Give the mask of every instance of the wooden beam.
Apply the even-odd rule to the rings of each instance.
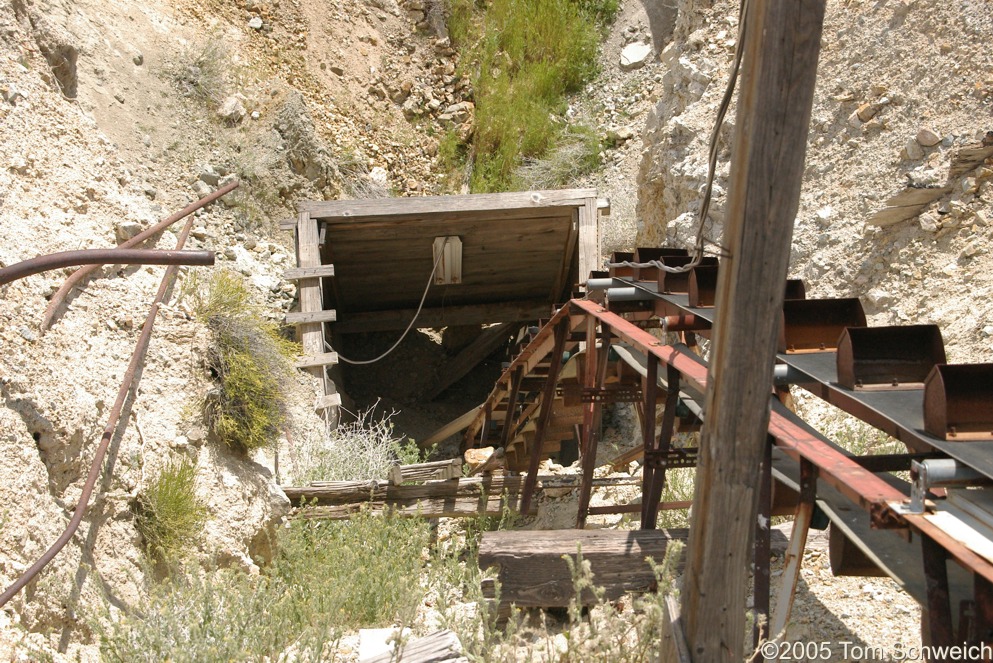
[[[573,577],[563,556],[576,557],[578,548],[584,561],[589,562],[596,586],[604,588],[606,601],[615,600],[628,593],[653,591],[656,585],[655,574],[645,558],[650,557],[659,564],[664,559],[669,541],[686,539],[687,530],[550,530],[546,531],[507,531],[485,532],[480,540],[478,557],[480,569],[497,568],[501,602],[512,603],[520,607],[566,607],[575,596]],[[587,590],[580,599],[587,604],[595,602],[592,593]]]
[[[437,430],[424,440],[418,442],[419,448],[424,449],[429,448],[443,441],[447,438],[464,430],[472,423],[481,409],[477,407],[470,410]]]
[[[291,268],[284,271],[283,276],[284,280],[297,280],[310,278],[333,277],[335,273],[334,269],[334,265],[329,264],[314,267],[300,268]]]
[[[314,409],[319,412],[329,408],[340,406],[342,401],[340,393],[331,393],[320,397],[315,401]]]
[[[334,322],[336,319],[336,311],[332,309],[325,310],[290,312],[286,314],[285,319],[287,324],[298,325],[311,324],[327,322]],[[321,341],[322,345],[320,349],[323,349],[323,335]],[[308,346],[305,343],[305,352]],[[314,347],[316,350],[316,343]]]
[[[590,272],[599,268],[600,262],[600,241],[598,227],[598,207],[596,198],[588,198],[579,210],[578,261],[578,272],[579,280],[582,284],[588,279]]]
[[[728,195],[727,216],[723,243],[730,256],[723,260],[718,288],[706,403],[707,418],[701,440],[682,609],[691,656],[698,661],[742,661],[744,643],[747,585],[759,494],[757,479],[767,440],[772,373],[794,221],[798,207],[826,0],[751,0],[744,20],[743,57]]]
[[[325,201],[303,201],[298,206],[298,210],[319,219],[350,219],[368,217],[381,217],[422,216],[448,212],[484,214],[490,212],[531,208],[566,206],[582,206],[589,197],[596,201],[596,189],[565,189],[559,190],[442,196]]]
[[[534,300],[526,300],[434,308],[427,308],[422,310],[415,324],[417,328],[438,328],[448,326],[491,323],[498,322],[515,322],[532,321],[549,315],[552,307],[550,301]],[[400,330],[405,329],[416,313],[416,309],[396,309],[383,311],[365,312],[343,312],[341,321],[334,326],[336,332],[345,334]]]
[[[296,360],[295,365],[298,368],[307,368],[338,364],[338,355],[335,351],[316,355],[301,356]]]
[[[407,465],[395,465],[390,468],[389,475],[389,482],[393,485],[401,485],[405,482],[421,482],[429,480],[444,480],[462,477],[462,457],[458,458]]]
[[[486,329],[471,343],[453,358],[442,366],[433,384],[426,392],[424,396],[427,401],[432,401],[453,384],[463,377],[504,344],[517,327],[516,323],[507,322]]]
[[[301,324],[299,335],[305,355],[318,355],[325,352],[322,320],[319,316],[324,313],[320,281],[309,281],[301,284],[299,290],[301,312],[287,314],[287,324]],[[296,233],[298,268],[313,268],[321,266],[321,260],[318,239],[317,221],[305,212],[301,212],[298,217]],[[310,367],[309,371],[323,380],[323,367]]]

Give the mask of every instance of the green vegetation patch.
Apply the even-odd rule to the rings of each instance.
[[[578,92],[597,72],[597,59],[602,27],[616,16],[618,0],[494,0],[481,8],[471,0],[453,0],[449,25],[453,41],[462,51],[462,62],[470,68],[469,75],[473,83],[476,111],[474,132],[468,152],[463,154],[453,148],[451,139],[442,142],[442,162],[450,167],[462,156],[473,162],[470,187],[473,192],[505,191],[521,187],[517,168],[527,160],[540,159],[557,145],[565,132],[564,114],[568,95]],[[586,156],[580,163],[597,165]],[[591,154],[596,155],[599,150],[596,144]]]
[[[275,325],[264,320],[251,303],[249,293],[242,279],[231,271],[218,270],[206,280],[194,272],[186,282],[183,295],[191,301],[195,316],[208,326],[212,335],[206,358],[207,365],[218,376],[219,388],[208,395],[203,404],[205,419],[216,436],[232,448],[248,451],[266,446],[275,438],[285,420],[286,406],[286,381],[292,373],[291,359],[299,350],[298,346],[282,337]]]
[[[420,519],[360,514],[344,522],[295,521],[278,535],[279,552],[271,567],[258,576],[230,569],[205,572],[192,566],[162,583],[150,585],[148,597],[124,614],[109,617],[100,627],[102,657],[108,661],[161,661],[205,663],[252,660],[331,661],[330,649],[345,630],[369,626],[410,625],[426,591],[420,582],[430,536],[429,525]]]
[[[147,552],[154,559],[162,561],[174,561],[181,556],[188,542],[194,539],[207,519],[207,507],[197,496],[195,491],[196,467],[188,458],[180,461],[170,461],[150,484],[138,494],[136,505],[136,527],[144,539]]]

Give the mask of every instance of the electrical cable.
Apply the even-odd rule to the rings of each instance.
[[[444,250],[450,240],[446,238],[437,257],[416,311],[413,317],[405,330],[396,342],[387,350],[376,358],[367,360],[354,360],[345,357],[338,351],[338,358],[344,362],[353,365],[366,365],[375,363],[381,360],[393,352],[401,343],[413,327],[421,312],[430,288],[432,284],[438,267],[444,254]],[[325,345],[328,350],[332,350],[331,346],[325,340]]]
[[[704,229],[708,217],[718,157],[719,133],[732,100],[738,77],[744,48],[743,44],[746,31],[746,13],[748,0],[742,0],[739,15],[739,29],[732,68],[722,101],[718,111],[716,122],[712,133],[709,146],[708,177],[700,209],[693,258],[687,265],[676,267],[666,265],[661,261],[656,260],[640,263],[629,261],[609,262],[605,265],[609,268],[625,267],[644,268],[653,267],[669,273],[681,273],[689,271],[700,264],[704,254]]]

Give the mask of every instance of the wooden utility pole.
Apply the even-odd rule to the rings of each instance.
[[[826,0],[748,0],[735,138],[732,151],[727,222],[724,243],[731,256],[723,260],[718,288],[706,403],[683,596],[683,610],[690,653],[696,662],[742,661],[745,629],[745,603],[759,491],[760,466],[766,445],[774,358],[795,216],[797,211]]]

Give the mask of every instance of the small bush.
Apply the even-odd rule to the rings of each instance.
[[[194,538],[206,520],[208,514],[206,506],[195,494],[196,467],[188,458],[181,461],[170,461],[149,486],[138,494],[136,506],[136,527],[143,537],[147,551],[152,558],[163,561],[172,561],[180,557],[187,542]]]
[[[248,451],[266,446],[275,438],[284,422],[286,410],[285,384],[292,371],[290,358],[298,353],[298,346],[280,336],[276,326],[263,320],[250,302],[250,296],[242,280],[232,272],[221,270],[213,273],[205,283],[196,272],[187,280],[183,296],[191,301],[194,313],[210,329],[211,339],[206,358],[207,365],[218,377],[221,386],[205,399],[203,407],[205,418],[212,431],[225,443],[235,449]]]
[[[600,140],[591,128],[583,126],[576,126],[563,133],[556,145],[542,156],[524,159],[521,165],[517,168],[516,177],[523,189],[549,189],[572,184],[581,177],[595,170],[600,164]]]
[[[423,456],[415,442],[395,435],[393,424],[389,415],[378,420],[373,419],[372,410],[359,413],[356,421],[342,424],[325,432],[323,439],[303,450],[301,457],[303,469],[295,480],[301,483],[313,481],[338,481],[386,479],[391,466],[395,464],[410,464],[421,462]]]
[[[101,636],[101,654],[106,661],[161,661],[205,663],[252,660],[307,661],[334,660],[329,648],[345,629],[410,624],[425,593],[419,584],[430,532],[426,523],[418,519],[362,514],[349,521],[322,523],[296,521],[278,534],[279,552],[271,568],[257,577],[233,569],[205,572],[192,566],[165,582],[150,586],[147,598],[124,615],[105,615],[98,628]]]
[[[165,74],[183,95],[201,102],[211,107],[219,105],[225,95],[225,71],[229,66],[229,58],[222,39],[208,39],[205,44],[188,47],[181,52],[175,62],[165,68]]]

